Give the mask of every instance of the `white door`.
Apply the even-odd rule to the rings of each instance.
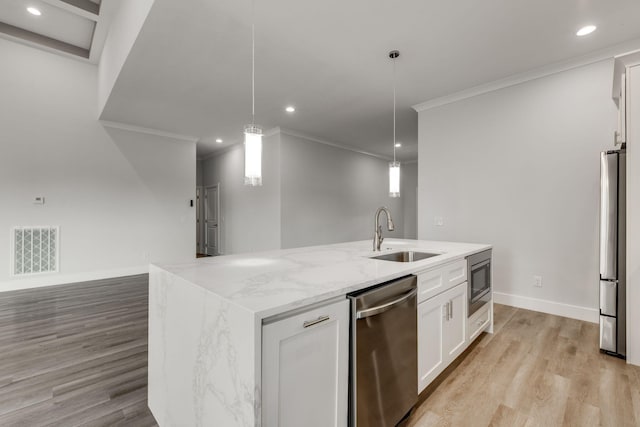
[[[196,253],[203,253],[203,245],[202,238],[203,240],[202,219],[202,205],[201,201],[202,193],[202,188],[198,187],[196,189]]]
[[[332,304],[310,310],[263,326],[262,349],[262,427],[346,427],[348,420],[348,372],[349,350],[349,301],[345,299]]]
[[[204,219],[205,233],[205,253],[209,255],[219,255],[219,226],[218,222],[219,214],[219,183],[217,185],[205,188],[204,205],[205,221]]]

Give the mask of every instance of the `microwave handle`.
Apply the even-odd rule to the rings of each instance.
[[[492,262],[491,261],[490,259],[477,264],[472,265],[471,267],[471,271],[477,270],[484,267]]]

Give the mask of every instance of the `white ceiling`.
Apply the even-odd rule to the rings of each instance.
[[[38,0],[31,0],[27,3],[23,0],[2,0],[0,11],[0,21],[42,35],[88,50],[90,50],[95,22],[66,10]],[[34,16],[25,10],[28,6],[37,8],[42,12],[42,16]]]
[[[398,108],[398,140],[405,144],[397,153],[402,160],[417,158],[417,116],[412,105],[519,73],[597,51],[626,41],[640,38],[640,2],[636,0],[483,0],[432,1],[328,0],[312,2],[296,0],[256,0],[256,121],[267,129],[278,126],[388,157],[392,151],[392,63],[386,54],[394,48],[402,52],[397,64]],[[199,156],[241,140],[243,125],[250,121],[251,106],[250,89],[250,0],[157,0],[119,76],[101,118],[200,138]],[[575,30],[588,23],[598,25],[597,32],[579,39]],[[283,108],[290,103],[297,107],[296,114],[286,114]],[[225,140],[224,145],[212,142],[217,136]]]
[[[44,50],[97,64],[99,61],[112,17],[122,0],[0,0],[0,37]],[[36,16],[31,14],[27,11],[27,7],[34,7],[40,11],[42,15]]]

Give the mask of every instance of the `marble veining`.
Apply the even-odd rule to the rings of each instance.
[[[383,245],[383,252],[398,250],[420,250],[441,253],[441,255],[412,263],[399,263],[370,259],[376,253],[371,250],[371,241],[366,241],[226,256],[199,259],[193,262],[182,264],[163,264],[159,267],[243,308],[255,313],[259,319],[285,312],[293,308],[316,302],[437,266],[489,248],[491,245],[447,242],[424,241],[401,239],[387,239]]]
[[[259,371],[255,371],[260,351],[255,349],[261,335],[256,330],[254,314],[212,293],[191,284],[172,274],[154,267],[150,270],[149,339],[149,406],[160,426],[209,426],[213,425],[238,426],[257,426],[259,398]]]

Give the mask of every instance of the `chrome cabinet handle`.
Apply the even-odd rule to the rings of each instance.
[[[451,301],[449,301],[446,303],[447,304],[443,306],[445,314],[444,315],[445,320],[448,321],[451,319]]]
[[[450,317],[452,320],[454,316],[453,311],[453,302],[452,300],[449,302],[450,306]]]
[[[387,311],[391,309],[395,306],[399,304],[404,302],[409,299],[416,296],[417,292],[417,289],[413,289],[413,290],[405,294],[399,298],[395,300],[385,304],[375,307],[359,311],[356,312],[356,319],[360,319],[368,317],[382,313]]]
[[[330,319],[330,316],[321,316],[314,320],[306,321],[303,324],[303,328],[307,328],[317,324],[321,323]]]

